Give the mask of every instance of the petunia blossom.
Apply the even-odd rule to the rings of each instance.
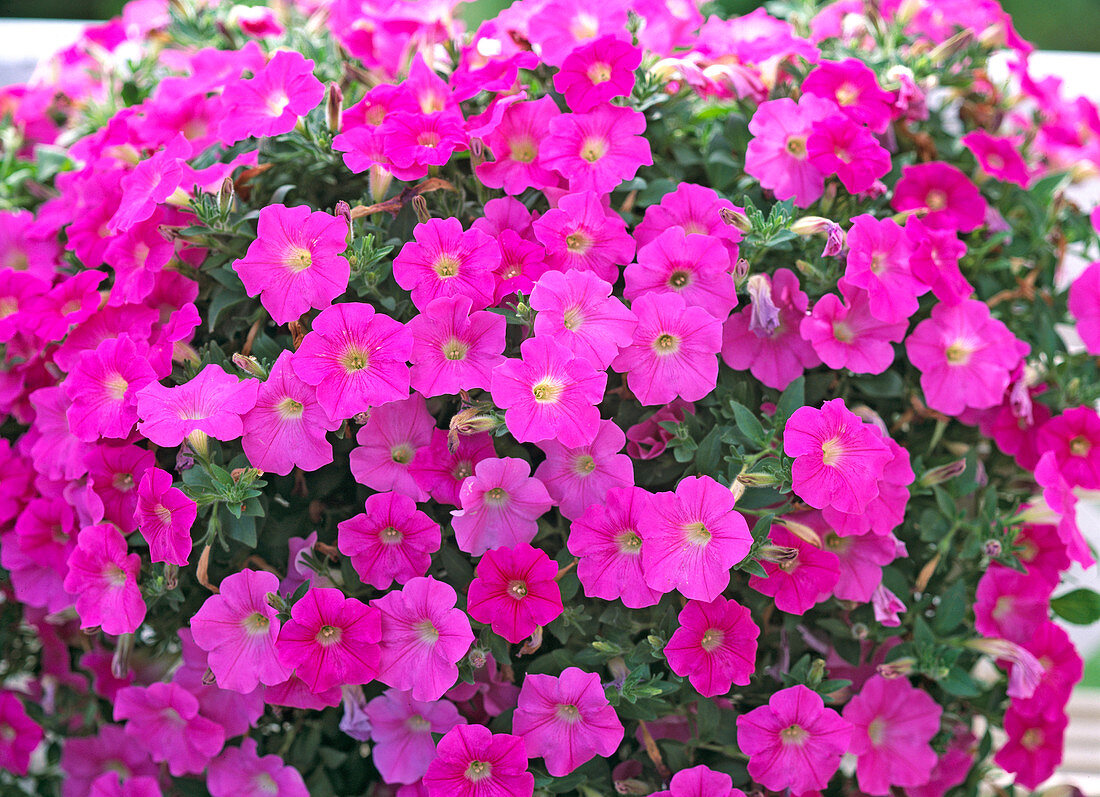
[[[77,545],[68,558],[68,572],[64,580],[64,590],[76,596],[76,611],[80,618],[82,628],[100,627],[106,633],[114,635],[133,633],[140,626],[146,615],[146,606],[136,580],[140,569],[140,556],[135,553],[128,553],[125,538],[113,524],[104,523],[83,528],[77,538]]]
[[[106,339],[93,349],[82,352],[76,365],[62,384],[72,403],[67,412],[69,426],[74,436],[85,442],[94,442],[101,437],[114,438],[126,438],[139,418],[135,398],[137,392],[157,379],[156,375],[147,358],[147,348],[124,334],[117,338]]]
[[[251,136],[264,137],[286,133],[293,129],[297,121],[320,103],[324,94],[324,86],[313,74],[314,62],[293,51],[280,49],[252,78],[229,83],[222,96],[224,114],[218,132],[223,143],[231,144]]]
[[[671,670],[678,675],[688,678],[693,687],[704,697],[712,697],[728,694],[733,684],[746,686],[755,669],[757,641],[761,629],[752,620],[749,610],[734,601],[719,596],[710,602],[689,600],[678,616],[678,626],[663,650]]]
[[[438,550],[441,544],[441,528],[425,513],[417,509],[413,499],[399,492],[375,493],[366,499],[364,512],[338,524],[338,547],[341,553],[351,558],[352,565],[362,581],[379,589],[387,589],[394,580],[400,584],[425,574],[431,563],[431,554]]]
[[[551,270],[541,275],[533,287],[528,302],[536,314],[533,328],[536,336],[551,337],[571,351],[576,356],[586,360],[599,370],[605,370],[622,348],[631,343],[637,322],[636,316],[617,298],[612,295],[612,285],[591,272],[579,271],[568,273]]]
[[[484,797],[489,794],[509,795],[509,797],[532,797],[534,790],[534,777],[528,770],[528,756],[523,737],[507,734],[493,734],[483,724],[456,725],[446,733],[437,745],[435,757],[429,765],[423,781],[428,797]]]
[[[417,225],[413,231],[414,240],[405,244],[393,261],[393,277],[401,287],[410,291],[412,300],[418,309],[423,310],[434,300],[440,297],[466,296],[471,302],[473,309],[480,310],[492,303],[495,284],[494,271],[500,266],[500,251],[495,242],[480,230],[474,229],[463,231],[460,220],[452,217],[444,219],[434,218]]]
[[[463,390],[490,388],[493,368],[504,360],[506,320],[501,314],[484,311],[472,311],[472,302],[467,296],[441,297],[431,302],[407,324],[413,340],[411,352],[411,385],[414,390],[426,397],[459,393]]]
[[[196,503],[181,490],[173,487],[172,474],[152,466],[142,475],[137,491],[137,507],[135,515],[139,530],[149,546],[150,559],[154,562],[165,562],[179,566],[187,564],[193,545],[191,530],[197,517],[198,509]]]
[[[541,481],[531,476],[530,465],[521,458],[484,458],[474,466],[473,474],[463,481],[460,491],[461,510],[452,512],[452,523],[459,549],[478,557],[491,548],[528,543],[534,538],[538,527],[537,519],[554,505]]]
[[[453,728],[466,722],[453,703],[446,699],[430,702],[415,701],[408,693],[393,689],[388,689],[365,705],[365,714],[370,726],[370,736],[375,743],[371,751],[371,759],[385,782],[393,784],[410,784],[416,782],[425,775],[436,756],[436,744],[432,734],[445,734]]]
[[[538,627],[547,625],[561,614],[563,609],[560,591],[557,583],[558,565],[542,551],[525,543],[511,548],[498,548],[487,551],[478,564],[475,577],[469,587],[467,602],[470,616],[477,621],[489,624],[493,631],[515,645],[532,634]]]
[[[216,439],[228,441],[240,437],[243,431],[242,416],[255,406],[260,381],[252,379],[239,380],[214,363],[205,367],[191,380],[176,387],[168,388],[157,382],[151,382],[136,393],[137,413],[142,420],[137,427],[140,433],[158,446],[176,447],[193,432],[203,432]]]
[[[570,519],[580,517],[591,504],[602,503],[609,489],[634,485],[633,465],[629,457],[620,453],[626,441],[624,433],[613,421],[601,419],[596,437],[589,444],[578,447],[568,447],[554,439],[542,441],[538,444],[548,457],[535,471],[535,477],[542,481],[551,497],[558,505],[563,516]]]
[[[541,164],[558,172],[567,180],[571,191],[592,191],[600,194],[612,191],[623,181],[633,178],[639,168],[653,163],[649,141],[642,135],[646,128],[646,120],[643,114],[627,106],[600,105],[586,113],[563,114],[550,120],[548,132],[540,157]]]
[[[407,399],[391,402],[371,411],[366,423],[360,428],[356,436],[358,447],[352,450],[349,461],[352,475],[360,483],[379,491],[396,491],[419,501],[427,497],[426,492],[417,483],[412,474],[412,466],[417,460],[418,452],[430,443],[435,427],[434,419],[429,413],[423,395],[415,394]]]
[[[126,720],[125,733],[149,750],[154,761],[167,763],[169,772],[175,777],[203,772],[212,758],[222,750],[226,733],[219,724],[199,714],[199,703],[195,696],[176,683],[156,682],[146,687],[132,686],[120,688],[114,706],[114,720],[119,721]]]

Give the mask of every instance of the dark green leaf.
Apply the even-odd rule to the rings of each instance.
[[[1051,607],[1057,615],[1068,622],[1078,625],[1089,625],[1100,620],[1100,594],[1084,588],[1080,588],[1055,598],[1051,602]]]

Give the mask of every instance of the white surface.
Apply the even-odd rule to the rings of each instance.
[[[75,42],[87,23],[67,20],[8,19],[0,21],[0,86],[25,82],[39,60],[45,58]]]

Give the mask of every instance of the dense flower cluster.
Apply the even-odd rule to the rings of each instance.
[[[759,793],[943,796],[952,788],[975,794],[983,778],[1036,789],[1059,764],[1069,695],[1083,664],[1052,612],[1078,624],[1100,620],[1094,593],[1062,590],[1066,570],[1095,563],[1076,521],[1077,490],[1100,490],[1100,269],[1097,225],[1075,201],[1075,183],[1100,171],[1100,115],[1028,73],[1028,50],[994,0],[838,0],[788,16],[703,17],[695,2],[520,0],[470,33],[455,14],[456,1],[296,0],[252,8],[205,0],[139,0],[42,65],[30,84],[0,89],[0,416],[0,579],[4,684],[0,692],[0,786],[71,795],[358,795],[440,797],[625,794],[718,797]],[[991,81],[986,65],[994,51],[1007,50],[1009,82]]]

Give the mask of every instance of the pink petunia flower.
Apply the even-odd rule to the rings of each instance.
[[[371,602],[372,606],[381,613],[381,661],[378,679],[389,686],[408,692],[414,700],[437,701],[459,678],[457,663],[465,656],[474,639],[468,618],[462,610],[455,608],[457,594],[451,586],[429,576],[410,579],[400,590],[393,590]]]
[[[347,290],[350,268],[348,260],[340,256],[347,247],[348,223],[341,217],[335,217],[323,211],[313,211],[306,205],[292,207],[276,204],[261,208],[257,223],[257,237],[249,246],[245,257],[234,261],[233,266],[250,297],[259,295],[261,303],[277,324],[284,324],[297,319],[311,308],[324,309]]]
[[[934,295],[943,302],[954,304],[970,296],[974,289],[961,273],[959,262],[968,250],[953,229],[935,229],[928,226],[917,216],[910,216],[905,223],[906,233],[913,245],[913,251],[910,260],[910,269],[914,277],[930,287]]]
[[[882,568],[898,558],[897,540],[891,535],[881,535],[870,533],[852,536],[841,536],[829,529],[823,536],[823,547],[838,557],[839,577],[832,593],[837,599],[868,603],[882,579]]]
[[[654,605],[660,600],[661,593],[651,588],[644,579],[642,568],[642,540],[640,528],[646,524],[652,512],[652,495],[638,486],[609,489],[602,502],[590,504],[581,517],[573,521],[568,540],[568,551],[579,558],[577,573],[586,596],[609,600],[621,599],[627,608],[641,608]]]
[[[364,512],[338,524],[338,547],[341,553],[350,557],[353,566],[362,581],[379,589],[387,589],[393,581],[402,584],[425,573],[431,564],[431,554],[440,549],[441,539],[441,528],[424,512],[417,510],[413,499],[400,493],[389,492],[371,495],[366,499]]]
[[[1100,416],[1091,407],[1071,407],[1046,422],[1038,431],[1037,447],[1042,453],[1051,452],[1062,476],[1071,487],[1081,487],[1085,489],[1100,489]]]
[[[875,133],[884,133],[893,116],[894,96],[879,86],[875,74],[865,63],[855,58],[849,58],[842,61],[819,61],[804,80],[802,88],[805,93],[833,100],[844,114],[857,123],[866,125]]]
[[[378,130],[378,135],[381,140],[384,155],[391,163],[391,168],[399,179],[410,180],[425,176],[431,167],[445,165],[456,150],[468,149],[468,142],[461,115],[452,111],[439,111],[428,113],[413,113],[397,111],[388,115]]]
[[[552,269],[563,271],[575,270],[590,271],[604,281],[613,284],[618,278],[620,266],[630,262],[635,253],[635,242],[627,232],[625,223],[619,215],[605,207],[598,194],[592,191],[561,195],[556,205],[533,222],[533,235],[546,249],[546,261]]]
[[[1065,551],[1069,558],[1087,568],[1095,564],[1094,556],[1077,523],[1077,499],[1072,487],[1062,476],[1054,452],[1047,451],[1041,456],[1035,468],[1034,474],[1037,483],[1042,489],[1042,497],[1049,510],[1057,516],[1056,530],[1059,538],[1065,546]]]
[[[308,797],[309,793],[300,772],[277,755],[258,756],[258,743],[253,738],[245,737],[239,747],[228,747],[210,763],[206,783],[212,797]]]
[[[548,135],[543,144],[540,159],[542,165],[558,172],[568,181],[570,191],[592,191],[600,195],[614,190],[621,182],[633,178],[639,167],[653,164],[649,141],[642,137],[646,127],[645,115],[630,108],[606,104],[598,106],[585,114],[562,114],[549,121]]]
[[[1021,644],[1033,636],[1048,620],[1050,609],[1051,586],[1046,580],[1032,577],[998,564],[992,564],[979,579],[974,601],[975,629],[986,637],[1002,637]]]
[[[277,612],[267,602],[267,595],[278,592],[279,578],[269,572],[246,569],[225,577],[219,585],[219,593],[209,597],[192,618],[190,626],[195,643],[208,653],[208,664],[216,679],[219,687],[245,694],[251,692],[261,683],[271,686],[282,683],[290,677],[293,668],[282,663],[276,653],[276,640],[279,635],[280,625]]]
[[[350,454],[351,473],[358,482],[379,491],[393,490],[421,502],[428,495],[416,482],[410,469],[420,451],[430,443],[435,426],[434,418],[429,414],[423,395],[415,394],[406,400],[390,402],[371,411],[370,416],[356,436],[358,446]]]
[[[670,294],[660,295],[644,294],[632,303],[632,311],[639,317],[632,344],[623,349],[610,366],[616,371],[625,374],[628,387],[643,405],[665,404],[678,397],[688,401],[700,400],[712,391],[717,381],[717,353],[722,349],[720,321],[700,307],[689,307],[681,296]]]
[[[291,618],[279,629],[276,651],[280,663],[294,672],[314,694],[344,684],[365,684],[379,676],[379,643],[382,637],[380,611],[353,598],[346,598],[339,589],[314,587],[291,607]]]
[[[758,592],[773,597],[776,608],[787,613],[801,615],[817,604],[830,597],[839,578],[839,563],[836,554],[812,545],[781,526],[773,526],[768,534],[772,544],[787,549],[788,555],[778,563],[764,561],[763,566],[767,574],[766,578],[756,575],[750,577],[749,586]]]
[[[795,206],[806,208],[821,197],[824,187],[824,173],[810,161],[807,145],[814,123],[827,118],[836,112],[828,101],[805,93],[797,103],[788,97],[760,103],[747,127],[754,137],[749,143],[745,155],[745,173],[759,180],[761,187],[772,191],[779,200],[793,199]]]
[[[485,458],[474,466],[473,474],[463,481],[460,492],[461,510],[452,512],[452,523],[459,548],[473,556],[480,556],[491,548],[511,546],[531,542],[537,531],[537,519],[552,507],[553,503],[541,481],[531,476],[530,465],[521,458]]]
[[[563,609],[560,591],[557,583],[558,565],[542,551],[524,543],[511,548],[498,548],[487,551],[478,564],[475,577],[469,586],[468,599],[468,612],[473,619],[490,625],[493,631],[515,645],[532,634],[538,627],[547,625],[561,614]]]
[[[893,454],[877,435],[869,429],[860,418],[846,408],[842,399],[834,399],[824,403],[821,408],[801,407],[788,419],[784,432],[784,452],[795,459],[792,472],[795,493],[811,506],[818,508],[831,506],[848,513],[860,513],[878,493],[877,483]]]
[[[1089,265],[1073,282],[1069,288],[1068,302],[1069,312],[1077,322],[1076,328],[1088,352],[1093,355],[1100,354],[1100,261]]]
[[[650,797],[744,797],[744,792],[732,787],[732,778],[726,773],[713,771],[702,765],[680,770],[671,777],[668,790],[654,792]]]
[[[405,244],[394,259],[393,266],[394,279],[403,288],[410,291],[412,300],[418,309],[423,310],[434,300],[440,297],[466,296],[472,302],[472,309],[480,310],[492,304],[495,285],[494,271],[500,266],[500,249],[491,238],[475,228],[463,232],[460,220],[452,217],[444,219],[434,218],[417,225],[413,232],[414,240]]]
[[[1042,713],[1049,717],[1055,717],[1063,711],[1076,685],[1083,676],[1084,664],[1067,632],[1055,622],[1046,621],[1022,643],[1026,650],[1037,658],[1043,667],[1041,679],[1030,699],[1014,698],[1012,703],[1018,710],[1031,714]]]
[[[752,541],[746,522],[741,514],[734,510],[734,499],[729,490],[711,478],[695,476],[681,480],[673,493],[660,493],[654,496],[652,517],[644,520],[642,528],[642,567],[646,583],[653,589],[662,593],[677,589],[686,598],[708,602],[716,599],[729,583],[730,570],[748,554]]]
[[[868,291],[870,301],[869,306],[872,316],[888,324],[903,322],[913,315],[919,307],[918,297],[928,291],[928,287],[913,275],[910,266],[913,250],[905,230],[891,219],[878,220],[866,213],[852,218],[852,226],[847,235],[848,252],[843,282]]]
[[[495,404],[505,409],[505,423],[518,442],[537,442],[553,438],[568,446],[578,447],[590,444],[596,436],[599,427],[600,415],[597,405],[603,398],[607,377],[588,361],[574,356],[570,351],[550,337],[533,337],[521,343],[521,359],[507,359],[494,369],[492,377],[492,396]]]
[[[314,62],[293,51],[279,50],[251,79],[239,80],[228,85],[222,95],[224,112],[218,133],[223,144],[232,144],[245,138],[274,136],[291,131],[300,117],[305,115],[320,103],[324,95],[324,86],[313,74]]]
[[[888,174],[891,169],[890,154],[868,129],[842,116],[831,116],[815,123],[806,142],[807,151],[811,164],[826,175],[835,174],[850,194],[860,194],[871,189],[878,180]]]
[[[962,232],[970,232],[985,224],[987,205],[979,190],[964,173],[954,166],[939,161],[905,166],[902,171],[902,176],[895,188],[891,205],[896,211],[927,210],[921,221],[933,229],[950,229]]]
[[[1052,717],[1024,713],[1010,706],[1005,713],[1004,726],[1008,739],[993,757],[994,762],[1006,771],[1015,775],[1015,782],[1028,790],[1034,790],[1054,774],[1058,766],[1062,763],[1064,747],[1064,734],[1069,721],[1065,713]]]
[[[317,400],[333,420],[345,420],[366,409],[406,398],[409,393],[408,361],[412,343],[411,335],[400,322],[377,312],[369,303],[345,302],[325,309],[313,320],[312,331],[307,334],[291,361],[295,374],[307,384],[317,387]]]
[[[752,275],[747,282],[751,300],[749,307],[731,315],[724,325],[721,351],[722,361],[735,370],[748,370],[765,385],[774,389],[783,390],[807,369],[819,365],[820,361],[812,345],[799,334],[801,321],[805,318],[809,300],[807,294],[800,290],[797,276],[788,269],[776,269],[770,281],[765,274]]]
[[[842,279],[839,284],[843,299],[835,294],[825,294],[815,304],[810,315],[801,320],[800,331],[802,338],[810,343],[824,364],[833,370],[847,369],[855,373],[878,374],[889,368],[895,357],[893,344],[903,340],[908,322],[885,323],[872,314],[872,301],[868,292]]]
[[[84,737],[67,737],[61,753],[60,768],[64,776],[61,788],[62,797],[84,797],[90,789],[92,782],[105,773],[116,772],[132,777],[142,777],[157,776],[159,768],[151,761],[144,745],[134,743],[133,739],[125,733],[122,726],[106,723],[100,725],[95,735]]]
[[[428,797],[482,797],[489,794],[509,795],[509,797],[532,797],[534,790],[534,776],[527,771],[528,758],[523,737],[506,734],[493,734],[483,725],[455,725],[437,744],[435,757],[429,765],[423,781]]]
[[[643,219],[633,231],[639,248],[649,244],[670,227],[680,227],[686,235],[705,235],[720,242],[726,251],[730,264],[736,263],[739,255],[738,242],[743,238],[740,230],[724,222],[720,213],[724,210],[740,210],[728,200],[720,197],[712,188],[685,182],[679,184],[676,189],[664,195],[659,204],[651,205],[646,208]]]
[[[137,427],[140,433],[158,446],[176,447],[194,431],[203,432],[216,439],[228,441],[240,437],[243,431],[242,416],[255,406],[259,384],[258,380],[249,379],[239,380],[214,364],[209,364],[188,382],[170,389],[156,382],[151,382],[136,393],[137,413],[142,420]]]
[[[507,194],[517,195],[530,187],[538,189],[558,185],[559,176],[542,164],[539,156],[545,140],[550,121],[561,114],[551,97],[545,96],[537,100],[513,103],[504,110],[499,124],[484,137],[484,142],[496,160],[479,162],[475,167],[475,175],[486,187],[503,189]]]
[[[637,263],[627,266],[624,273],[626,283],[624,298],[633,300],[646,293],[664,294],[673,293],[682,297],[688,306],[699,306],[720,321],[724,321],[737,304],[736,288],[729,270],[731,265],[725,247],[714,246],[715,240],[706,235],[686,234],[681,227],[671,227],[638,250]]]
[[[988,174],[1004,182],[1013,183],[1023,188],[1027,188],[1031,175],[1027,164],[1020,152],[1021,142],[1015,139],[992,136],[984,130],[979,129],[962,136],[960,140],[963,145],[972,152],[983,170]]]
[[[538,278],[528,299],[531,308],[537,311],[533,328],[536,336],[551,337],[569,349],[575,356],[586,360],[599,370],[604,370],[618,354],[621,348],[631,343],[637,322],[636,317],[619,299],[611,295],[613,286],[589,271],[566,273],[558,271],[547,271]]]
[[[471,312],[473,302],[466,296],[436,298],[407,324],[413,340],[411,354],[411,385],[413,390],[427,397],[452,394],[458,394],[461,390],[486,389],[490,387],[492,369],[504,360],[506,320],[501,314],[484,311]]]
[[[122,197],[117,209],[107,223],[106,230],[112,234],[123,232],[153,215],[157,205],[166,202],[180,185],[183,173],[181,162],[192,156],[192,145],[180,132],[149,158],[141,160],[134,169],[121,179]]]
[[[554,439],[542,441],[538,444],[548,457],[535,471],[535,477],[545,485],[550,496],[558,505],[562,515],[571,520],[580,517],[591,504],[602,503],[610,489],[633,486],[634,480],[633,466],[629,457],[620,453],[626,441],[624,433],[613,421],[600,419],[597,435],[589,444],[577,447],[569,447]]]
[[[491,435],[485,431],[467,435],[459,435],[457,445],[452,452],[448,441],[449,435],[447,430],[433,428],[429,445],[425,448],[420,449],[410,465],[410,471],[416,484],[431,495],[436,502],[460,506],[460,491],[463,481],[472,474],[476,463],[487,458],[495,458],[496,454]]]
[[[566,56],[553,79],[554,88],[564,96],[570,109],[579,113],[588,112],[618,96],[628,96],[634,87],[635,79],[634,72],[641,63],[642,50],[614,35],[608,35],[582,45]]]
[[[150,557],[152,562],[164,562],[180,566],[186,565],[193,546],[191,529],[197,517],[198,508],[195,502],[180,490],[174,487],[171,474],[156,467],[150,467],[142,476],[137,491],[136,521],[139,530],[149,546]]]
[[[853,726],[849,750],[857,756],[857,773],[860,790],[869,795],[888,795],[894,787],[918,786],[927,782],[937,759],[929,741],[939,732],[942,709],[927,692],[912,686],[906,678],[887,679],[880,675],[874,675],[864,683],[860,690],[844,708],[843,717]]]
[[[44,737],[43,729],[29,717],[22,703],[14,692],[0,690],[0,767],[9,772],[19,775],[27,775],[31,756]]]
[[[157,682],[146,687],[130,686],[119,690],[114,707],[114,720],[119,721],[126,720],[125,732],[149,751],[154,761],[167,762],[169,771],[175,777],[203,772],[212,758],[222,750],[226,733],[219,724],[199,714],[199,703],[196,697],[178,684]]]
[[[930,408],[951,415],[957,415],[967,408],[982,409],[999,405],[1009,384],[1012,373],[1030,348],[1014,336],[1002,322],[992,317],[986,303],[975,300],[965,300],[955,305],[938,304],[933,307],[930,317],[917,325],[906,341],[906,350],[911,362],[921,373],[920,380],[926,403]]]
[[[613,754],[623,740],[624,728],[608,701],[598,675],[585,672],[575,667],[566,667],[559,677],[530,673],[525,677],[513,719],[513,731],[525,739],[530,755],[544,757],[548,772],[555,777],[565,776],[596,755],[607,757]]]
[[[688,678],[693,687],[704,697],[712,697],[728,694],[733,684],[746,686],[755,669],[757,641],[761,629],[752,621],[749,610],[736,602],[719,596],[710,602],[688,601],[677,617],[679,626],[665,646],[664,653],[672,671],[678,675]]]
[[[824,789],[839,766],[841,756],[847,751],[851,734],[851,725],[835,711],[825,707],[821,696],[801,684],[772,693],[767,704],[737,717],[737,745],[749,757],[748,770],[753,779],[771,791],[780,791],[789,787],[794,795]]]
[[[370,755],[383,779],[390,784],[410,784],[419,781],[427,772],[436,755],[436,745],[432,734],[445,734],[453,728],[466,723],[453,703],[445,699],[432,702],[423,702],[412,699],[408,693],[393,689],[389,689],[367,703],[365,712],[370,724],[370,734],[375,743]]]
[[[72,403],[67,412],[69,427],[78,439],[85,442],[94,442],[101,437],[114,438],[126,438],[139,418],[134,397],[142,388],[156,380],[157,376],[145,355],[147,350],[142,344],[141,350],[127,334],[101,342],[92,350],[82,352],[76,365],[62,384]]]
[[[141,560],[138,554],[128,554],[125,538],[113,524],[105,523],[82,528],[77,538],[77,545],[68,558],[68,572],[64,580],[64,590],[76,596],[76,610],[83,628],[101,627],[105,633],[116,635],[135,632],[145,618],[146,606],[137,583]]]
[[[85,455],[92,491],[97,502],[88,504],[84,512],[87,522],[98,522],[102,519],[114,524],[126,535],[136,529],[137,486],[145,471],[154,465],[155,458],[152,452],[132,444],[125,443],[116,445],[101,444],[91,448]]]
[[[286,475],[295,467],[311,472],[333,461],[332,448],[325,436],[326,431],[336,431],[341,421],[331,419],[317,401],[316,389],[299,378],[292,369],[291,352],[284,350],[279,354],[265,382],[260,385],[255,406],[242,419],[244,428],[242,442],[245,455],[253,466],[263,471]]]

